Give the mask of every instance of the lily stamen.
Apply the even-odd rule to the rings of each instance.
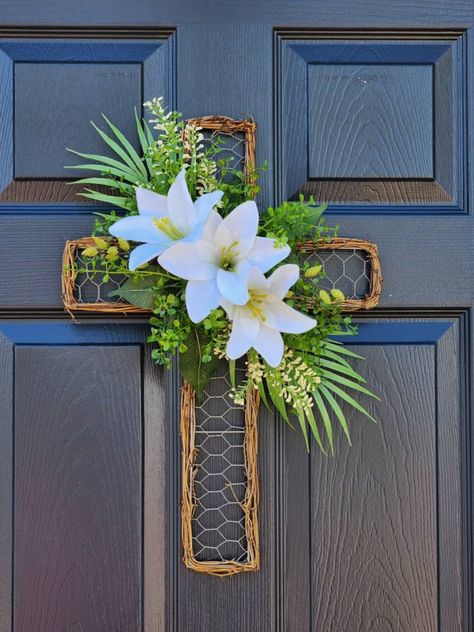
[[[238,259],[238,253],[233,251],[239,244],[238,239],[228,246],[222,246],[221,249],[220,266],[225,270],[233,270],[235,263]]]
[[[259,292],[255,290],[249,290],[250,299],[246,305],[251,312],[254,317],[264,323],[266,320],[263,310],[261,306],[265,301],[268,297],[268,294],[263,292]]]
[[[169,217],[163,217],[159,218],[153,218],[153,222],[156,227],[163,233],[168,237],[173,240],[178,240],[182,239],[186,236],[174,225]]]

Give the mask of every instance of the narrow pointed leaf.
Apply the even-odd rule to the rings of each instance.
[[[331,359],[334,361],[339,363],[349,368],[352,368],[348,361],[343,357],[323,347],[320,352],[320,357],[323,357]]]
[[[142,160],[134,148],[121,131],[102,113],[103,118],[109,126],[112,131],[123,146],[128,154],[144,177],[147,178],[147,173]]]
[[[266,394],[263,380],[257,384],[258,390],[258,392],[260,396],[260,398],[267,409],[270,409],[269,403]]]
[[[281,415],[285,421],[289,421],[285,403],[280,393],[278,386],[274,386],[271,382],[271,380],[267,379],[266,383],[269,395],[271,399],[278,411]],[[269,375],[269,368],[266,364],[266,374]]]
[[[102,139],[122,160],[132,171],[137,173],[137,175],[141,173],[142,176],[147,174],[142,173],[140,169],[138,169],[135,162],[128,154],[117,142],[112,139],[96,125],[92,121],[91,124]]]
[[[86,198],[107,203],[130,211],[130,202],[129,198],[108,195],[86,189],[86,193],[78,193],[78,195]]]
[[[352,445],[348,426],[343,412],[339,404],[335,399],[331,393],[325,386],[321,384],[319,388],[321,392],[328,402],[329,405],[332,409],[337,417],[350,445]]]
[[[139,180],[143,182],[146,182],[142,175],[135,170],[131,170],[126,164],[115,159],[105,156],[94,154],[81,153],[71,149],[66,149],[70,152],[78,156],[87,160],[93,161],[95,165],[95,163],[102,163],[117,169],[131,176],[136,180]]]
[[[302,411],[299,411],[295,413],[298,419],[304,438],[306,446],[307,451],[309,452],[310,448],[308,433],[306,424],[306,420],[305,416]]]
[[[312,433],[320,448],[323,453],[327,455],[327,453],[323,445],[322,441],[317,425],[316,420],[313,413],[311,409],[306,410],[306,416],[311,429]]]
[[[135,114],[136,127],[143,155],[150,174],[152,173],[152,162],[147,154],[150,143],[145,133],[146,123],[141,121],[135,108],[134,112]]]
[[[334,370],[349,376],[362,383],[366,383],[366,380],[359,374],[350,367],[345,366],[335,362],[321,358],[320,361],[320,365],[329,369]]]
[[[325,341],[324,344],[327,348],[337,353],[355,358],[362,360],[366,359],[356,353],[349,350],[341,344],[337,344],[333,342]]]
[[[116,168],[104,165],[94,164],[82,164],[80,165],[70,165],[63,167],[66,169],[76,169],[98,171],[105,175],[113,175],[117,177],[121,180],[128,181],[132,186],[136,185],[137,180],[136,177],[122,171]]]
[[[122,191],[127,190],[134,193],[134,187],[130,184],[118,181],[110,178],[98,177],[90,177],[77,180],[73,182],[69,182],[66,184],[88,184],[93,185],[104,186],[118,190]]]
[[[350,380],[342,376],[331,371],[326,370],[322,369],[322,373],[327,379],[338,383],[363,393],[368,396],[380,401],[379,397],[358,383]]]
[[[144,125],[144,130],[148,144],[150,145],[154,142],[154,138],[151,130],[149,126],[145,120]]]
[[[371,420],[376,423],[377,423],[376,419],[370,415],[370,414],[362,405],[349,395],[343,390],[334,384],[330,382],[325,382],[324,385],[343,399],[354,408],[366,416]]]
[[[313,395],[314,399],[319,412],[320,412],[324,424],[330,447],[332,455],[333,453],[333,434],[331,422],[329,415],[323,400],[318,390],[314,390]]]

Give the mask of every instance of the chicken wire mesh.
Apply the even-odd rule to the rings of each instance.
[[[211,150],[215,149],[218,154],[218,166],[217,175],[219,179],[222,175],[224,181],[228,181],[232,178],[231,173],[226,174],[225,170],[243,170],[245,165],[246,135],[242,131],[226,132],[215,130],[209,130],[203,129],[202,132],[204,136],[203,143],[205,150]]]
[[[248,561],[247,541],[245,529],[245,513],[243,507],[247,483],[245,457],[245,411],[241,406],[237,406],[230,397],[231,387],[228,370],[223,362],[207,387],[202,400],[195,408],[196,421],[195,432],[194,486],[193,497],[195,508],[192,520],[192,540],[194,555],[197,561]]]
[[[118,303],[127,303],[124,299],[116,297],[111,299],[108,294],[120,288],[127,277],[120,275],[109,275],[109,280],[104,281],[104,273],[101,271],[96,271],[91,270],[90,258],[84,257],[80,248],[76,248],[73,255],[73,263],[75,274],[75,280],[73,294],[74,300],[79,303],[92,303],[105,304],[112,300]]]
[[[318,287],[325,290],[338,289],[342,291],[347,300],[363,300],[371,291],[371,260],[368,252],[357,248],[348,248],[350,249],[321,250],[310,253],[304,259],[312,265],[320,264],[323,268],[324,278],[318,280]]]

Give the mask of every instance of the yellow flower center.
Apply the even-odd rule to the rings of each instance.
[[[183,238],[186,236],[177,228],[176,228],[169,217],[163,217],[161,218],[153,218],[153,222],[157,229],[164,233],[168,237],[173,240],[178,240]]]
[[[228,246],[222,246],[220,256],[220,267],[225,270],[229,271],[233,270],[238,257],[238,253],[235,250],[240,243],[236,240]]]
[[[247,302],[246,306],[252,313],[253,317],[261,321],[262,323],[266,321],[266,318],[263,312],[263,305],[267,298],[269,294],[256,290],[249,290],[250,297],[248,302]]]

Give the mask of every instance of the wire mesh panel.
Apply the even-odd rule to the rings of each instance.
[[[188,385],[183,388],[182,415],[183,469],[183,496],[182,517],[184,561],[188,567],[198,571],[221,575],[259,568],[257,514],[258,490],[256,467],[257,438],[256,431],[256,417],[258,410],[258,396],[253,392],[248,394],[245,409],[235,405],[230,396],[231,388],[227,366],[223,362],[207,387],[201,402],[196,405],[194,393]]]
[[[306,242],[298,246],[301,251],[306,254],[305,258],[312,266],[318,263],[323,266],[324,278],[318,278],[318,287],[328,290],[337,289],[342,291],[346,299],[343,304],[345,311],[355,311],[359,309],[369,309],[376,306],[381,292],[382,279],[377,247],[373,244],[360,240],[341,238],[332,238],[326,241]]]
[[[90,259],[82,255],[83,250],[96,244],[90,236],[76,240],[70,240],[66,242],[63,255],[62,282],[62,298],[65,309],[70,312],[79,311],[99,312],[106,313],[112,312],[131,313],[137,313],[149,311],[135,306],[120,298],[109,298],[109,293],[117,289],[123,284],[124,278],[120,275],[109,275],[109,280],[104,282],[104,271],[94,271],[91,267]],[[111,243],[115,243],[113,239],[101,238]]]
[[[200,128],[204,136],[204,146],[211,149],[216,146],[218,161],[222,161],[224,168],[230,170],[235,169],[240,170],[245,174],[249,175],[255,166],[255,136],[256,124],[250,120],[236,120],[222,116],[206,116],[188,120],[189,124]],[[231,173],[227,177],[232,178]]]

